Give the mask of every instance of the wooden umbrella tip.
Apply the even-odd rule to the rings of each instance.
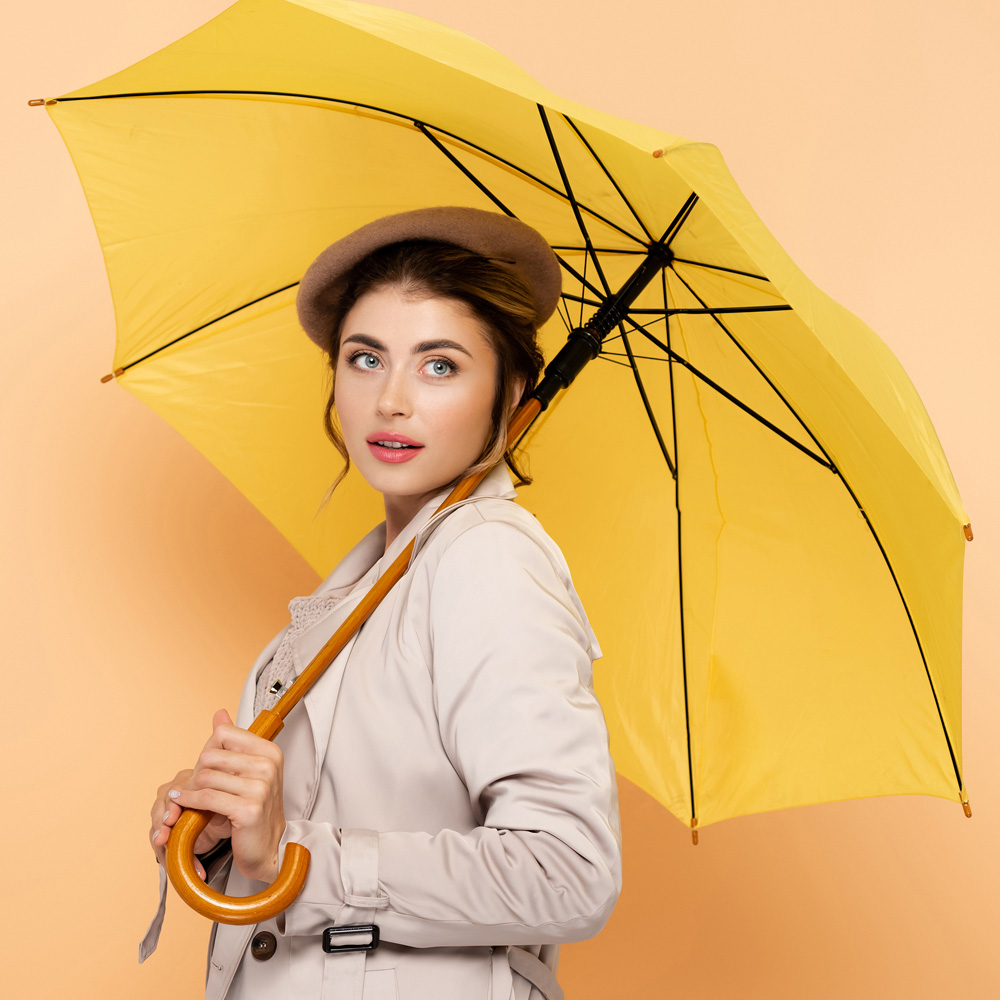
[[[657,149],[652,152],[652,156],[655,158],[660,158],[664,155],[664,151],[661,147],[661,149]]]
[[[965,537],[967,541],[973,541],[973,534],[971,524],[971,522],[963,525],[963,529]]]

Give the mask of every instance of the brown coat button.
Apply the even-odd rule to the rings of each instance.
[[[261,961],[265,961],[271,958],[275,954],[277,945],[275,934],[267,931],[257,933],[252,940],[251,947],[251,953],[254,959]]]

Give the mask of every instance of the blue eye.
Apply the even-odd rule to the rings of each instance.
[[[379,367],[380,361],[376,355],[368,352],[359,352],[353,356],[350,360],[355,366],[368,370],[373,370]]]
[[[443,376],[451,374],[455,367],[448,362],[440,359],[437,359],[430,362],[428,367],[431,374],[438,376]]]

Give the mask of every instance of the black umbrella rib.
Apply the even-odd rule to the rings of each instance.
[[[515,214],[449,150],[429,130],[424,124],[415,121],[416,128],[431,141],[440,152],[444,155],[467,177],[502,211],[511,218],[516,218]]]
[[[770,283],[770,279],[764,276],[749,272],[708,263],[701,261],[695,261],[690,259],[675,257],[674,261],[678,263],[682,263],[722,272],[730,273]]]
[[[596,360],[602,360],[628,369],[632,369],[628,361],[620,361],[615,358],[620,357],[627,357],[627,355],[610,356],[604,353],[601,353]]]
[[[569,201],[580,232],[583,237],[587,251],[587,257],[592,260],[604,290],[605,296],[611,296],[611,289],[596,254],[586,225],[583,219],[561,156],[543,105],[536,104],[540,116],[547,140],[563,184],[566,196]]]
[[[868,527],[889,572],[905,611],[922,662],[949,753],[960,793],[964,790],[964,784],[933,680],[918,632],[906,599],[887,553],[865,509],[844,476],[837,470],[838,476],[854,502]]]
[[[562,293],[562,297],[566,299],[580,303],[580,304],[599,308],[602,303],[601,301],[587,298],[569,293]]]
[[[680,500],[680,460],[677,435],[677,413],[673,364],[669,364],[668,368],[673,446],[677,472],[674,476],[674,486],[677,534],[678,600],[686,739],[691,811],[691,827],[695,830],[697,823],[697,811],[693,772],[693,761],[690,716],[689,689],[687,667],[684,603],[684,589],[682,530],[682,514]],[[665,311],[668,303],[666,276],[664,268],[661,272],[663,306]],[[670,355],[671,324],[666,320],[667,351]],[[644,336],[649,335],[641,331]]]
[[[659,308],[628,308],[628,315],[649,315],[662,318],[675,315],[707,315],[746,314],[767,312],[790,311],[792,307],[786,304],[766,306],[720,307],[690,308],[677,308],[664,310]],[[599,307],[601,303],[595,300],[563,292],[563,297],[593,307]]]
[[[578,136],[617,192],[648,239],[653,242],[653,236],[620,186],[574,121],[567,115],[563,114],[563,118]]]
[[[234,89],[199,89],[163,91],[118,93],[59,98],[51,103],[113,99],[184,96],[240,96],[289,98],[322,102],[375,112],[418,127],[422,125],[477,151],[527,178],[561,198],[566,196],[557,188],[510,161],[471,141],[448,130],[390,109],[357,101],[305,93]],[[643,246],[643,241],[637,236],[583,204],[583,210],[636,243]]]
[[[598,253],[640,256],[645,256],[647,252],[646,248],[638,249],[627,249],[607,247],[594,247],[594,251]],[[569,251],[581,253],[586,253],[588,249],[584,246],[562,245],[551,245],[551,249],[555,251]]]
[[[601,290],[587,280],[585,274],[582,274],[563,258],[557,256],[558,263],[585,288],[598,296],[603,296],[604,294]],[[579,301],[579,297],[563,293],[563,298]],[[589,254],[585,259],[589,259]],[[602,304],[598,301],[597,305]]]
[[[300,282],[295,282],[274,290],[203,323],[199,326],[180,335],[167,343],[117,369],[115,374],[120,374],[138,364],[173,346],[183,340],[237,313],[273,296],[297,287]]]
[[[637,387],[644,407],[660,449],[672,477],[676,480],[677,474],[676,466],[668,451],[656,418],[649,400],[623,324],[619,324],[622,342],[625,348]]]
[[[825,458],[821,457],[792,437],[695,367],[690,361],[678,354],[643,327],[630,320],[628,321],[648,340],[668,355],[669,360],[674,361],[683,366],[704,383],[769,429],[823,466],[831,471],[837,471],[833,464]]]
[[[713,320],[732,342],[764,380],[802,427],[833,469],[832,460],[805,422],[773,382],[764,372],[729,329],[716,314],[709,312]],[[672,269],[677,278],[700,304],[703,308],[708,309],[707,303],[676,270]]]
[[[638,360],[644,360],[661,363],[668,363],[670,358],[661,356],[657,357],[633,354],[633,357]],[[617,352],[605,351],[603,349],[599,357],[605,359],[612,359],[616,358],[629,357],[630,355]]]
[[[788,311],[793,308],[787,304],[778,305],[689,308],[669,308],[665,310],[658,308],[628,308],[629,315],[651,315],[660,317],[675,315],[710,315],[741,314],[784,311]],[[570,293],[564,293],[564,297],[590,306],[599,307],[601,303],[597,301],[577,296]]]
[[[692,191],[658,242],[664,246],[669,247],[672,242],[691,213],[699,200],[698,194]],[[666,299],[664,302],[664,308],[666,308]]]
[[[742,314],[783,311],[789,311],[793,308],[787,304],[779,304],[763,306],[710,307],[696,308],[676,308],[667,310],[667,315],[705,315]],[[653,314],[658,310],[644,309],[634,309],[629,312]]]

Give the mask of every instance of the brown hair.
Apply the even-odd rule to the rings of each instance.
[[[520,485],[532,482],[529,476],[520,470],[505,443],[518,380],[524,380],[524,396],[533,391],[545,362],[537,344],[536,312],[530,287],[516,272],[501,261],[485,257],[451,243],[428,240],[408,240],[380,247],[354,265],[345,277],[345,290],[337,303],[326,349],[332,374],[331,387],[324,414],[324,430],[345,461],[345,467],[327,494],[327,500],[346,474],[351,463],[335,417],[336,370],[343,324],[349,311],[363,295],[384,287],[395,287],[408,296],[450,298],[464,303],[481,325],[497,360],[495,396],[491,419],[492,433],[479,458],[463,475],[489,469],[503,458]]]

